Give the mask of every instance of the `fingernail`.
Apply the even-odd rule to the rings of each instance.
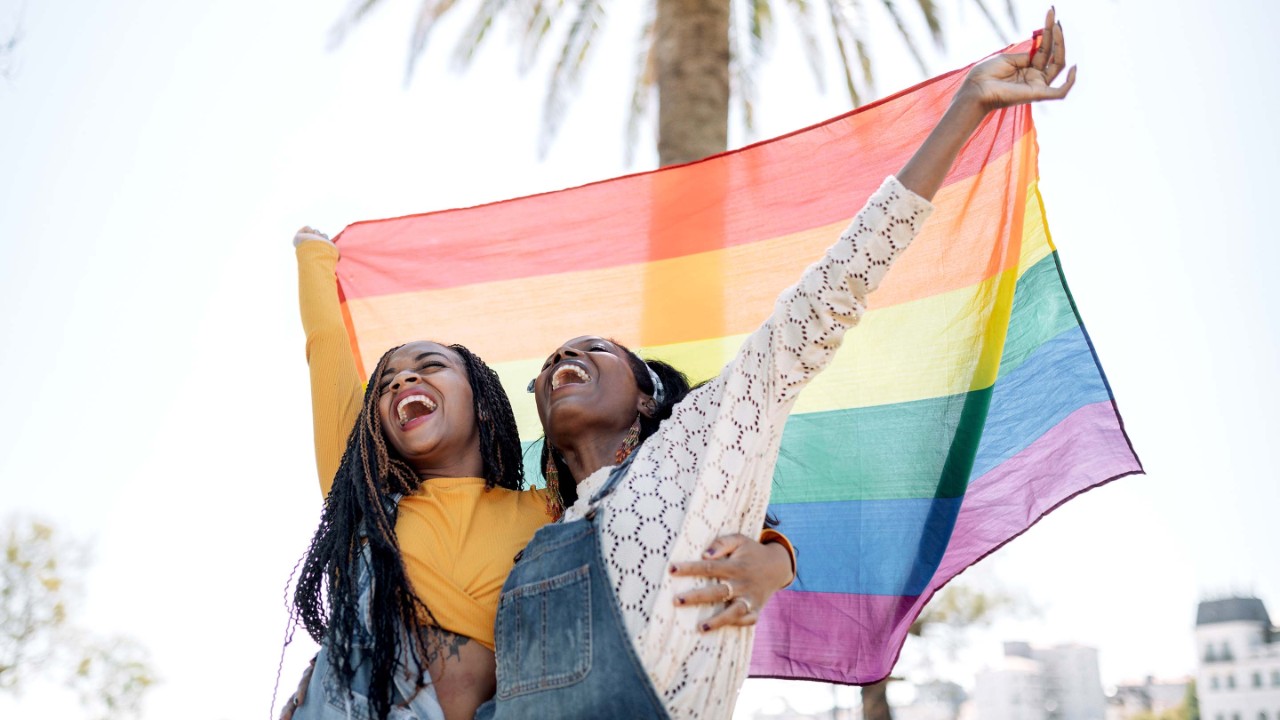
[[[677,568],[674,564],[669,567],[669,571],[672,575],[677,573]]]
[[[703,556],[706,557],[710,557],[714,555],[714,549],[710,548],[708,548],[708,549],[704,551]]]
[[[704,632],[709,632],[711,628],[709,624],[705,623],[701,625],[701,630]]]
[[[683,597],[677,597],[676,600],[677,604],[682,605],[686,604],[686,599]]]

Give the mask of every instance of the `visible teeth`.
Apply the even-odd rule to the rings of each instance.
[[[436,408],[436,404],[430,397],[423,395],[411,395],[404,398],[398,403],[397,408],[398,417],[402,425],[406,423],[411,419],[408,414],[407,407],[411,404],[416,402],[421,403],[426,407],[426,412],[421,414],[424,415],[434,412]]]
[[[551,388],[553,391],[566,384],[584,383],[588,382],[590,378],[586,371],[576,365],[570,364],[566,364],[557,369],[552,377],[551,384]],[[570,380],[571,376],[577,380]]]

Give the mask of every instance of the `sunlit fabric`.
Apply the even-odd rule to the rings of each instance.
[[[770,507],[798,549],[798,580],[767,606],[756,637],[752,675],[865,683],[885,677],[923,603],[946,582],[1081,491],[1140,470],[1094,350],[1065,283],[1037,184],[1037,144],[1029,107],[993,113],[969,142],[934,201],[936,210],[920,235],[893,268],[831,367],[804,391],[786,428]],[[352,224],[339,236],[338,276],[355,355],[367,369],[387,347],[417,338],[465,343],[497,368],[515,405],[523,437],[531,445],[541,434],[527,383],[563,340],[587,333],[607,336],[683,368],[695,381],[713,376],[743,338],[769,315],[774,298],[829,246],[884,177],[898,170],[935,124],[964,76],[962,69],[818,126],[696,163],[489,205]],[[525,455],[534,478],[537,448]]]

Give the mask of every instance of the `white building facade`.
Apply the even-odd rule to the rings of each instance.
[[[1106,716],[1106,702],[1100,679],[1097,649],[1073,644],[1038,648],[1022,642],[1005,643],[1005,656],[1003,667],[983,671],[976,678],[974,696],[975,715],[981,720],[1104,720]]]
[[[1195,634],[1198,658],[1197,689],[1202,720],[1280,720],[1280,630],[1273,626],[1262,600],[1250,597],[1232,597],[1200,602],[1198,608]]]

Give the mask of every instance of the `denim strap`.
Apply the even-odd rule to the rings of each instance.
[[[622,477],[628,470],[635,456],[635,452],[632,452],[623,462],[613,468],[605,484],[590,500],[589,505],[593,508],[605,497],[613,491]]]

